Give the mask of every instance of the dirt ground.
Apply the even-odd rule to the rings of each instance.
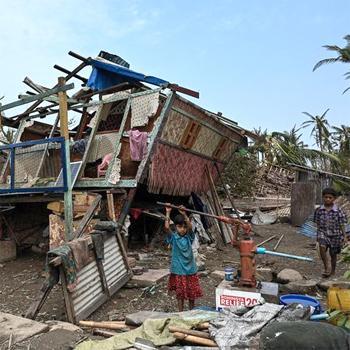
[[[28,252],[23,254],[15,261],[0,265],[0,310],[16,315],[23,315],[36,296],[45,278],[44,269],[45,258]],[[300,255],[313,257],[314,262],[305,262],[289,259],[267,256],[257,256],[257,266],[269,267],[277,273],[284,268],[297,269],[305,278],[319,280],[322,270],[322,265],[313,244],[312,240],[298,233],[297,229],[287,224],[274,224],[274,225],[254,227],[254,239],[258,243],[273,235],[285,235],[277,251]],[[127,314],[142,310],[149,310],[170,312],[176,310],[176,301],[174,297],[169,297],[166,288],[166,280],[157,285],[153,293],[137,288],[123,288],[119,291],[106,303],[89,317],[93,320],[115,320],[122,319]],[[202,273],[201,283],[205,295],[196,305],[215,307],[215,288],[222,280],[211,277],[210,273],[215,270],[223,270],[225,266],[235,266],[239,259],[238,251],[231,247],[226,247],[222,252],[212,248],[203,247],[202,252],[206,257],[206,272]],[[65,321],[66,319],[63,296],[60,286],[56,286],[36,319],[41,321],[53,319]],[[165,268],[169,266],[169,257],[167,253],[159,250],[153,254],[147,253],[153,258],[147,265],[151,268]],[[340,277],[346,269],[345,263],[339,263],[336,277]],[[277,241],[273,240],[264,246],[271,250]],[[317,296],[325,301],[325,294],[320,292]]]

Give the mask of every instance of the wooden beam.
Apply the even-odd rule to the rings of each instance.
[[[136,86],[127,82],[125,83],[123,83],[112,86],[108,88],[99,90],[82,95],[79,99],[84,99],[93,97],[95,95],[100,94],[104,94],[113,93],[130,89]]]
[[[38,100],[40,101],[37,101],[32,105],[25,111],[17,116],[17,123],[19,118],[20,119],[21,119],[25,117],[38,107],[42,102],[42,100]],[[66,82],[74,76],[74,75],[87,66],[87,64],[83,62],[72,71],[70,75],[69,73],[66,77],[65,76]],[[54,86],[57,87],[57,85]]]
[[[39,85],[33,82],[29,77],[25,77],[23,81],[26,85],[30,87],[38,93],[41,93],[46,91],[49,90],[49,89]]]
[[[84,230],[87,226],[93,217],[95,212],[96,212],[97,208],[100,203],[102,196],[98,194],[97,193],[96,197],[90,206],[87,212],[86,212],[77,229],[74,233],[73,238],[74,239],[78,238],[83,234]]]
[[[23,105],[35,101],[40,100],[46,97],[50,96],[59,92],[64,92],[66,91],[74,88],[74,84],[72,83],[70,84],[64,85],[53,88],[42,93],[31,96],[25,99],[20,100],[4,105],[0,106],[0,112],[9,109]]]
[[[141,162],[138,168],[136,176],[136,181],[141,183],[146,174],[145,169],[147,169],[152,157],[155,150],[156,142],[160,137],[163,127],[166,122],[175,97],[175,93],[171,93],[167,98],[160,115],[159,120],[155,125],[152,131],[148,148],[148,152],[146,156]]]
[[[183,87],[176,84],[172,84],[172,83],[167,86],[167,87],[172,90],[175,91],[186,94],[187,95],[197,98],[199,98],[199,92]]]
[[[68,291],[66,277],[62,266],[59,267],[60,275],[60,279],[65,302],[67,317],[67,318],[69,322],[74,324],[76,320],[75,319],[75,315],[72,297],[71,298],[71,293]]]
[[[54,66],[55,70],[56,69],[67,74],[71,74],[72,72],[67,69],[56,64]],[[88,79],[85,78],[77,74],[74,74],[73,77],[80,80],[85,84],[87,83]]]
[[[82,61],[84,63],[88,64],[89,62],[87,58],[85,58],[82,56],[72,51],[69,51],[68,54],[73,57],[77,59]]]
[[[70,159],[69,129],[68,128],[68,113],[67,96],[64,90],[58,93],[59,101],[59,112],[60,128],[61,136],[65,138],[65,142],[66,164],[65,163],[67,178],[67,189],[64,194],[64,213],[65,231],[65,235],[66,241],[70,241],[73,233],[73,209],[72,186],[72,181]],[[58,86],[65,86],[65,77],[58,77]]]
[[[67,96],[65,92],[60,90],[59,95],[59,106],[60,126],[61,136],[65,138],[65,140],[69,140],[68,118],[68,111]],[[59,87],[61,87],[65,85],[65,78],[63,77],[59,77],[58,79],[58,83]]]

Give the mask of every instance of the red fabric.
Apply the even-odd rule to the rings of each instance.
[[[205,170],[207,165],[215,182],[217,176],[217,172],[212,161],[193,154],[188,152],[182,151],[164,144],[158,143],[152,161],[149,172],[148,183],[148,188],[149,192],[183,196],[192,194],[190,192],[201,193],[206,192],[210,189]],[[220,171],[222,168],[222,163],[218,164]]]
[[[139,208],[131,208],[130,210],[130,214],[136,221],[141,215],[143,210]]]
[[[191,275],[182,275],[170,274],[168,285],[169,292],[174,291],[178,299],[194,300],[203,296],[202,290],[200,285],[198,276],[197,274]]]

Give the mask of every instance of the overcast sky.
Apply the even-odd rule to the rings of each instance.
[[[305,119],[302,113],[321,114],[325,109],[330,108],[329,119],[332,124],[349,124],[350,92],[342,96],[342,92],[350,83],[343,76],[350,66],[336,64],[324,67],[313,73],[312,68],[317,61],[331,55],[321,46],[325,44],[344,45],[343,37],[350,32],[350,0],[319,1],[265,0],[240,1],[236,0],[166,1],[73,0],[39,1],[1,0],[0,23],[1,52],[0,57],[0,96],[5,95],[3,103],[10,102],[27,89],[22,80],[26,76],[43,85],[50,86],[55,84],[59,73],[52,68],[55,63],[68,68],[74,68],[79,62],[66,54],[70,49],[86,56],[96,56],[101,49],[118,54],[130,63],[132,69],[164,79],[200,91],[200,98],[196,103],[215,112],[220,111],[246,128],[252,129],[260,126],[269,130],[288,130]]]

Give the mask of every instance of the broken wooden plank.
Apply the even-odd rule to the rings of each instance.
[[[0,112],[9,109],[23,105],[34,101],[40,100],[51,95],[61,92],[67,91],[74,88],[74,83],[70,83],[72,84],[62,85],[64,86],[58,86],[45,92],[31,96],[25,99],[16,101],[5,105],[0,106]]]
[[[53,287],[54,286],[51,286],[45,281],[35,301],[31,304],[29,308],[25,314],[25,317],[34,320],[45,302]]]
[[[101,200],[102,196],[97,194],[96,197],[89,208],[89,209],[85,214],[79,225],[79,226],[73,235],[73,239],[79,238],[83,233],[85,229],[93,217],[95,212],[96,211]]]

